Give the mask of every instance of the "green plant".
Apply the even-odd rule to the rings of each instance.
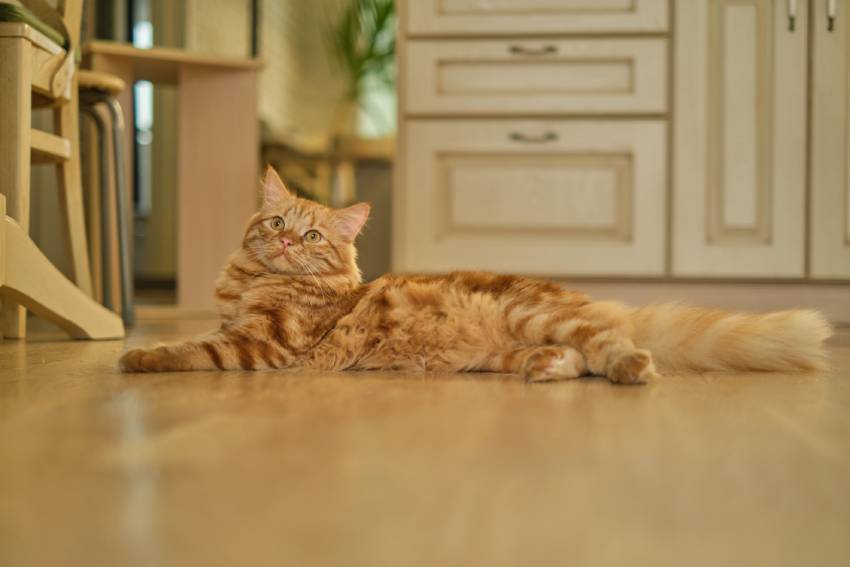
[[[329,54],[345,73],[347,82],[346,99],[359,101],[365,81],[374,78],[385,86],[392,87],[395,83],[395,68],[394,64],[395,44],[395,11],[394,0],[350,0],[340,13],[336,21],[329,26],[326,37]]]

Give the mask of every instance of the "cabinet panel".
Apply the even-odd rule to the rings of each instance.
[[[668,29],[668,0],[406,0],[406,22],[408,35],[497,34],[588,32],[660,32]]]
[[[402,271],[442,271],[454,269],[477,269],[549,275],[662,275],[664,268],[665,125],[663,121],[495,121],[459,121],[413,120],[407,121],[404,185],[396,237],[401,240],[395,268]]]
[[[813,37],[812,149],[811,160],[812,169],[811,196],[811,276],[818,278],[850,278],[850,38],[850,3],[839,4],[832,32],[827,29],[826,2],[816,2],[814,6]]]
[[[797,26],[790,32],[784,3],[768,0],[682,0],[677,3],[675,61],[673,261],[674,274],[690,276],[800,277],[804,275],[804,240],[806,118],[806,56],[807,2],[799,1]]]
[[[550,155],[507,155],[491,154],[438,157],[436,166],[445,172],[445,183],[448,227],[455,231],[504,231],[513,233],[552,230],[566,234],[595,233],[627,241],[631,234],[631,156],[624,154],[583,155],[578,152]]]
[[[482,114],[505,113],[515,114],[590,113],[661,113],[666,111],[667,61],[666,40],[653,38],[633,39],[599,39],[577,40],[538,40],[412,41],[407,46],[406,82],[408,86],[405,110],[411,114]]]

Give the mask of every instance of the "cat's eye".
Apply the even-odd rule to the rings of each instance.
[[[284,220],[281,216],[276,216],[269,220],[269,226],[274,230],[282,230],[285,225]]]
[[[306,242],[315,243],[319,242],[322,238],[322,236],[317,230],[311,230],[304,234],[304,239]]]

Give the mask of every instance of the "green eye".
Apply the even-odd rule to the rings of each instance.
[[[304,240],[311,243],[315,243],[319,242],[322,238],[321,234],[315,230],[309,230],[304,236]]]
[[[284,228],[285,224],[283,218],[279,216],[274,216],[270,221],[270,227],[275,230],[280,230]]]

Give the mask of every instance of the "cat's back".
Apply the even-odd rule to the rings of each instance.
[[[455,310],[464,309],[499,308],[517,301],[525,303],[543,302],[562,298],[565,294],[576,295],[566,291],[556,283],[540,279],[478,271],[458,271],[445,274],[427,275],[385,275],[371,283],[367,301],[386,309],[408,309],[426,312],[430,309]]]

